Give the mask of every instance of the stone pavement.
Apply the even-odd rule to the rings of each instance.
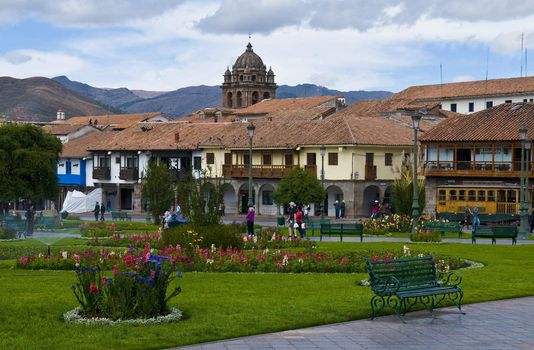
[[[429,312],[421,311],[408,314],[404,325],[396,316],[379,317],[373,321],[368,319],[323,326],[314,327],[208,343],[182,348],[192,350],[225,349],[274,349],[278,350],[295,349],[361,349],[374,350],[405,349],[412,350],[440,349],[520,350],[534,349],[534,334],[532,330],[534,317],[534,297],[530,297],[465,305],[464,310],[467,315],[461,315],[455,307],[436,310],[436,318],[432,318]]]

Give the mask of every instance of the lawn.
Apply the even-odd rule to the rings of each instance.
[[[153,326],[97,326],[69,325],[62,322],[60,314],[75,307],[76,303],[70,287],[75,281],[75,273],[63,271],[34,271],[10,269],[12,262],[0,262],[0,348],[19,349],[98,349],[102,348],[119,349],[158,349],[215,340],[364,318],[369,317],[371,292],[369,288],[357,285],[357,281],[365,278],[367,274],[263,274],[241,273],[186,273],[179,282],[184,292],[170,303],[184,311],[185,319],[173,324]],[[431,251],[436,254],[453,255],[484,263],[487,267],[462,271],[465,303],[534,295],[534,279],[525,276],[534,276],[534,245],[504,246],[458,244],[408,244],[409,246]],[[403,243],[330,243],[324,242],[319,244],[319,251],[344,251],[372,249],[389,249],[402,247]]]

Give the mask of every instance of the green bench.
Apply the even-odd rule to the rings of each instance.
[[[59,218],[57,217],[48,217],[42,216],[38,218],[38,220],[35,225],[36,226],[43,229],[53,229],[58,227],[59,225]]]
[[[459,222],[440,222],[434,221],[432,222],[428,222],[424,224],[424,228],[429,230],[432,231],[438,231],[440,232],[442,236],[447,232],[459,233],[458,234],[458,238],[462,238],[462,227]]]
[[[329,219],[325,219],[323,220],[310,220],[306,221],[305,219],[304,223],[306,224],[306,231],[311,230],[313,237],[315,234],[315,230],[320,230],[321,226],[321,224],[330,224],[330,220]]]
[[[338,224],[324,223],[320,225],[320,241],[322,241],[323,235],[338,235],[340,236],[340,241],[343,241],[343,235],[359,235],[361,243],[363,240],[363,234],[364,228],[363,224],[357,223],[340,223]]]
[[[126,221],[131,221],[131,218],[127,212],[117,211],[119,212],[113,211],[111,213],[112,221],[120,220],[121,221],[128,220]]]
[[[463,314],[461,307],[463,292],[459,286],[462,277],[457,273],[450,273],[442,274],[437,271],[435,259],[432,255],[413,258],[403,258],[388,260],[375,260],[365,259],[370,277],[370,284],[374,295],[370,301],[373,319],[385,308],[391,308],[404,323],[403,317],[408,310],[418,302],[431,312],[445,300],[451,300]]]
[[[517,239],[518,231],[516,226],[497,226],[493,227],[487,226],[479,226],[476,230],[472,232],[472,243],[476,243],[476,238],[492,238],[492,244],[496,244],[496,238],[512,238],[512,245],[517,244]]]
[[[7,215],[1,218],[1,223],[4,229],[14,231],[17,238],[21,238],[22,236],[26,237],[26,221],[19,218],[15,216],[11,216]]]

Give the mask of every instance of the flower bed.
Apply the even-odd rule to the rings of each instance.
[[[379,235],[383,235],[392,232],[409,232],[412,224],[412,220],[410,216],[404,215],[392,214],[394,215],[385,216],[375,219],[370,219],[364,222],[364,231],[366,234]]]
[[[309,250],[315,248],[315,242],[304,238],[287,236],[281,234],[281,229],[277,228],[269,228],[262,231],[261,237],[255,236],[243,236],[244,245],[243,248],[246,249],[267,249],[265,248],[274,249],[297,248],[305,248]]]
[[[434,231],[420,227],[419,227],[416,233],[414,233],[410,234],[410,240],[413,242],[441,242],[442,238],[441,233],[438,231]]]
[[[181,291],[181,287],[177,287],[167,296],[167,290],[171,281],[175,278],[174,274],[174,267],[168,256],[150,254],[150,245],[147,243],[144,250],[136,254],[131,250],[124,254],[113,267],[112,277],[107,277],[100,267],[86,266],[81,267],[76,270],[78,282],[71,287],[81,307],[80,315],[84,318],[91,319],[99,319],[104,318],[112,321],[130,319],[148,319],[167,315],[171,312],[167,306],[168,301],[178,295]],[[64,260],[68,260],[68,256],[65,251]],[[80,257],[74,259],[79,265]]]
[[[161,238],[161,234],[158,232],[151,234],[147,233],[137,234],[115,234],[110,238],[99,239],[98,237],[89,241],[86,243],[90,246],[122,247],[128,247],[133,246],[139,248],[144,247],[146,243],[150,243],[151,247],[160,248],[162,244]]]
[[[155,225],[150,223],[132,222],[109,222],[100,221],[96,222],[86,222],[80,225],[80,231],[82,236],[89,237],[109,237],[121,232],[121,231],[136,230],[156,231],[158,227]]]
[[[340,272],[351,273],[366,272],[365,258],[377,256],[404,257],[406,253],[401,250],[386,251],[374,250],[338,252],[331,254],[309,251],[303,252],[285,251],[278,249],[254,249],[241,251],[233,248],[218,249],[213,246],[209,248],[198,248],[192,249],[179,246],[162,248],[159,254],[168,256],[174,267],[182,271],[235,272],[289,272],[293,273],[316,272]],[[30,256],[21,256],[17,262],[17,267],[27,269],[56,269],[73,270],[83,266],[98,266],[104,270],[111,270],[116,265],[129,259],[137,250],[133,247],[129,249],[88,249],[84,251],[64,251],[59,254]],[[464,260],[454,257],[442,257],[438,260],[444,260],[454,269],[462,267]],[[428,252],[415,250],[412,254],[425,254]]]

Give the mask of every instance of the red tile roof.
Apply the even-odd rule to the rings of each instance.
[[[149,112],[151,113],[128,114],[104,115],[80,116],[70,118],[63,120],[57,120],[52,123],[57,124],[82,124],[87,125],[91,119],[92,122],[98,121],[98,125],[109,125],[113,126],[118,129],[123,129],[136,124],[136,123],[145,121],[155,117],[161,116],[163,114],[160,112]]]
[[[478,142],[501,141],[515,141],[519,140],[518,130],[527,127],[530,139],[534,139],[534,103],[522,103],[508,104],[500,104],[495,107],[477,112],[469,115],[458,116],[448,119],[429,130],[421,137],[421,141],[428,142]]]

